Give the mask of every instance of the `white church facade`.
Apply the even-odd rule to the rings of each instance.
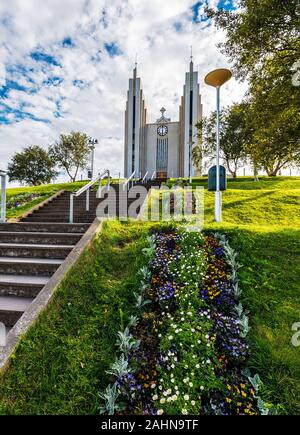
[[[187,177],[195,175],[197,171],[193,163],[192,150],[198,143],[198,134],[196,125],[202,118],[202,106],[198,76],[198,72],[194,71],[194,66],[191,58],[189,71],[185,76],[185,82],[179,110],[179,120],[175,122],[165,116],[166,109],[162,108],[160,117],[153,123],[148,123],[147,112],[141,80],[137,75],[137,67],[134,68],[133,78],[129,80],[129,87],[126,104],[125,119],[124,174],[127,179],[134,171],[137,178],[143,178],[146,174],[149,179],[154,173],[156,178],[162,179],[173,177]]]

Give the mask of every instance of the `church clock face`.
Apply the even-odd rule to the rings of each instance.
[[[167,135],[168,131],[168,127],[165,125],[160,125],[157,129],[157,131],[160,136],[164,136]]]

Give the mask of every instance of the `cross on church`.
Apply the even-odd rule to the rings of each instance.
[[[166,110],[163,106],[160,110],[162,114],[162,117],[164,117],[164,112],[165,114]]]

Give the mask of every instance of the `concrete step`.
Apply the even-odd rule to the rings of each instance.
[[[11,257],[17,257],[22,258],[26,257],[35,258],[51,258],[62,259],[66,258],[71,251],[75,245],[53,245],[31,244],[24,244],[4,243],[0,243],[0,256]]]
[[[38,276],[26,275],[18,275],[0,274],[0,296],[13,296],[33,298],[36,297],[49,280],[49,277]]]
[[[30,305],[33,299],[31,298],[21,298],[13,296],[0,296],[0,322],[4,323],[4,325],[9,327],[14,325],[19,319],[28,306]]]
[[[52,211],[54,210],[49,211],[45,209],[34,213],[29,216],[40,216],[52,218],[54,217],[56,218],[60,216],[60,215],[65,216],[63,217],[69,216],[69,210],[62,210]],[[89,211],[81,210],[83,211],[77,210],[75,210],[74,215],[75,216],[82,217],[87,216],[94,216],[96,211],[96,208],[94,208]]]
[[[48,276],[50,277],[59,267],[62,264],[63,260],[59,259],[52,259],[30,258],[22,258],[4,257],[0,257],[0,274],[14,275],[19,275]]]
[[[0,231],[17,232],[35,232],[66,233],[85,233],[89,227],[90,223],[75,224],[55,223],[51,224],[43,223],[30,223],[24,222],[12,223],[6,222],[8,223],[0,223]]]
[[[38,216],[33,216],[35,217],[28,217],[23,220],[26,222],[33,222],[40,223],[38,222],[53,223],[59,223],[57,222],[64,223],[68,223],[69,221],[69,217],[65,217],[63,215],[58,221],[58,218],[50,218]],[[87,223],[87,222],[91,224],[94,220],[96,216],[95,214],[93,217],[86,218],[88,217],[78,218],[74,219],[74,222],[79,223]]]
[[[15,243],[19,244],[23,243],[28,244],[34,244],[67,245],[74,245],[82,238],[82,233],[61,233],[53,232],[55,233],[35,232],[28,232],[30,231],[22,232],[21,231],[17,232],[4,231],[0,232],[0,243]]]
[[[64,223],[68,223],[69,221],[69,217],[55,218],[47,218],[36,216],[33,218],[28,217],[23,220],[26,222],[38,222],[57,223],[57,222]],[[91,218],[78,218],[74,219],[74,222],[79,223],[84,223],[88,222],[91,224],[94,220],[97,217],[95,216]]]

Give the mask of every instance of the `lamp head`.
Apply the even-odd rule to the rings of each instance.
[[[232,74],[230,70],[226,69],[216,69],[207,74],[204,80],[206,84],[215,87],[219,87],[226,83],[232,76]]]

